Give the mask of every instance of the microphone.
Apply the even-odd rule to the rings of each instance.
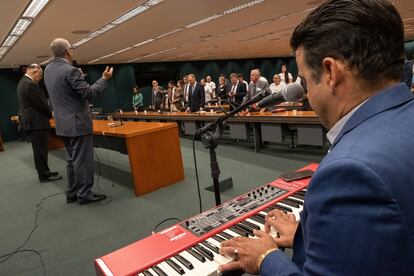
[[[201,137],[202,134],[208,131],[215,130],[215,129],[218,124],[223,122],[228,118],[233,116],[239,112],[247,108],[247,107],[260,101],[270,94],[271,94],[271,92],[268,86],[264,88],[257,94],[248,100],[243,101],[241,105],[234,109],[230,112],[218,118],[215,122],[211,122],[200,128],[195,132],[194,137],[197,138]]]
[[[288,83],[285,89],[278,93],[274,93],[266,97],[262,100],[257,103],[257,108],[262,108],[274,105],[285,102],[296,102],[302,99],[302,98],[304,94],[304,90],[302,86],[300,84],[296,83]]]

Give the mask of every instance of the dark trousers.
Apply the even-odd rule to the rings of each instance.
[[[32,146],[35,166],[36,170],[37,170],[39,179],[47,179],[50,175],[50,171],[48,165],[48,138],[49,132],[48,128],[43,130],[34,130],[30,132]]]
[[[69,137],[62,137],[65,145],[67,165],[67,180],[68,178],[66,193],[67,197],[72,197],[76,196],[80,199],[86,199],[91,192],[91,188],[93,187],[94,179],[94,169],[93,146],[93,135],[83,135],[85,136]]]

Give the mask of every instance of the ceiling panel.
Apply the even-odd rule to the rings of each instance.
[[[0,12],[0,43],[3,41],[17,20],[23,12],[28,4],[30,0],[3,0],[1,3],[2,9]]]
[[[265,0],[261,3],[218,18],[203,24],[190,28],[183,28],[187,25],[251,1],[252,0],[164,0],[164,1],[109,31],[101,36],[86,43],[75,50],[75,57],[80,65],[152,38],[157,38],[152,42],[97,61],[96,64],[125,63],[134,59],[138,62],[147,62],[244,58],[290,56],[289,39],[295,26],[315,7],[323,1],[317,0]],[[13,67],[34,62],[40,63],[51,56],[49,44],[54,37],[66,37],[72,44],[86,35],[73,33],[73,31],[80,30],[94,31],[137,6],[143,4],[147,0],[70,0],[51,0],[46,8],[0,62],[0,67]],[[30,1],[26,0],[2,0],[2,7],[8,7],[0,10],[0,39],[6,35]],[[395,5],[403,17],[407,40],[414,39],[414,0],[396,0]],[[157,39],[162,34],[166,34],[177,29],[181,30]]]

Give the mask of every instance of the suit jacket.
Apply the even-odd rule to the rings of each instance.
[[[169,105],[173,105],[179,110],[183,109],[182,108],[182,98],[183,100],[182,92],[181,88],[177,87],[175,87],[175,90],[174,97],[173,99],[172,89],[170,88],[167,90],[168,94],[168,101]]]
[[[200,108],[204,108],[205,104],[205,93],[204,88],[201,84],[197,83],[196,83],[194,88],[193,89],[193,93],[191,93],[192,89],[191,85],[189,91],[190,94],[189,97],[189,104],[191,112],[195,112],[199,111]]]
[[[52,117],[52,113],[48,104],[45,94],[41,90],[38,84],[37,84],[25,74],[19,82],[17,88],[17,92],[20,109],[19,113],[21,117],[20,121],[22,129],[26,131],[49,129],[50,127],[49,119]]]
[[[309,184],[305,200],[304,210],[301,215],[300,227],[297,232],[294,243],[294,264],[280,250],[270,254],[265,258],[261,268],[261,275],[414,275],[414,213],[413,208],[414,172],[414,147],[413,143],[414,131],[414,102],[412,94],[405,84],[401,83],[374,96],[361,106],[348,120],[332,145],[330,151],[321,163]]]
[[[217,93],[218,93],[218,97],[221,99],[227,99],[228,97],[228,93],[227,86],[225,85],[221,86],[221,84],[218,88]]]
[[[247,88],[245,84],[242,82],[238,82],[236,89],[236,94],[234,98],[234,101],[231,102],[233,102],[237,105],[240,105],[243,101],[244,97],[245,97],[247,92]],[[230,89],[231,92],[231,90],[233,86],[233,84]]]
[[[86,82],[78,69],[70,64],[64,58],[54,58],[51,62],[45,69],[44,77],[46,86],[48,91],[54,112],[54,117],[56,124],[56,134],[60,136],[74,137],[92,134],[92,119],[88,102],[104,91],[108,84],[107,81],[101,78],[91,85]]]
[[[244,100],[246,101],[253,97],[264,89],[268,88],[268,86],[269,86],[267,81],[260,79],[259,79],[255,85],[252,81],[250,84],[249,84],[245,99]]]
[[[166,92],[164,88],[163,90],[163,87],[159,86],[158,87],[155,91],[153,87],[152,90],[152,107],[156,109],[161,109],[161,106],[164,106],[165,100],[165,96]]]

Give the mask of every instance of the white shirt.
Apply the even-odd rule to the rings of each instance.
[[[206,88],[208,85],[211,89],[211,91],[215,91],[213,90],[216,89],[216,84],[212,81],[208,82],[206,82]]]
[[[285,78],[285,74],[284,73],[280,73],[279,75],[282,83],[286,84]],[[290,74],[292,73],[288,73],[288,75],[289,79],[293,79],[292,75]]]
[[[333,143],[347,122],[351,117],[363,104],[369,100],[369,97],[368,99],[361,103],[349,112],[338,121],[336,123],[329,131],[327,134],[327,138],[331,144]]]
[[[269,88],[272,92],[273,93],[277,93],[283,91],[285,89],[286,85],[285,83],[280,82],[279,85],[277,85],[274,83],[272,83],[269,87]]]
[[[210,88],[212,87],[206,84],[204,87],[205,93],[205,102],[208,103],[206,102],[211,101],[212,97],[211,96],[213,92],[212,88]]]
[[[32,77],[30,75],[26,74],[24,75],[26,76],[32,80],[33,81],[34,81]]]
[[[185,93],[184,91],[185,95],[185,102],[188,102],[189,100],[189,91],[190,83],[186,83],[188,84],[185,84],[184,89],[185,87]]]

